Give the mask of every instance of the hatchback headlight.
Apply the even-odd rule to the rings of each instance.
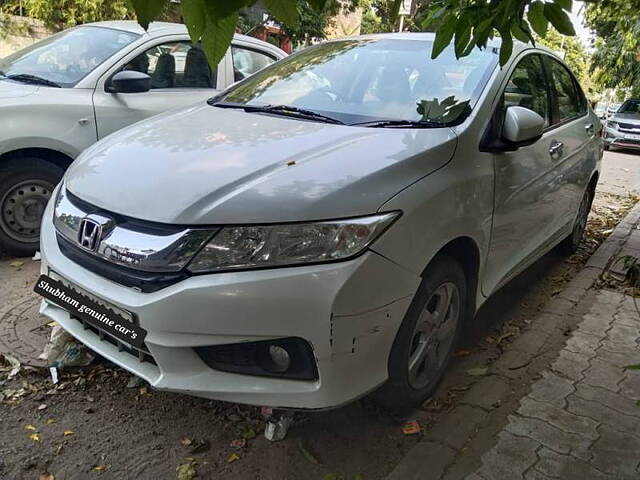
[[[359,254],[399,217],[399,211],[383,214],[342,220],[305,223],[253,226],[235,226],[223,227],[199,252],[187,267],[192,273],[199,273],[226,270],[274,267],[336,261],[353,257]]]

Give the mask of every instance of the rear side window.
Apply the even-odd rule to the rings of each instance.
[[[545,126],[548,126],[550,122],[550,106],[546,79],[541,59],[539,55],[528,55],[518,63],[508,82],[503,95],[503,104],[505,108],[514,105],[525,107],[539,114],[545,121]]]
[[[254,50],[236,46],[231,47],[234,71],[234,80],[239,81],[275,62],[276,60],[270,56]]]
[[[587,112],[586,100],[574,81],[573,77],[566,67],[556,60],[549,58],[549,64],[558,110],[559,117],[558,122],[563,122],[583,115]]]

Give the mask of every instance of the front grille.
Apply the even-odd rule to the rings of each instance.
[[[627,130],[640,131],[640,124],[635,124],[618,122],[619,128],[622,130]]]
[[[73,262],[94,273],[121,285],[139,290],[140,291],[146,293],[154,292],[179,282],[189,277],[188,271],[186,270],[174,273],[161,273],[147,272],[135,270],[110,263],[83,250],[78,247],[57,232],[56,236],[59,248],[62,254]]]
[[[147,362],[157,366],[157,363],[145,345],[142,349],[123,343],[115,337],[101,329],[88,323],[82,319],[72,316],[72,318],[82,324],[84,329],[89,330],[96,334],[96,335],[100,341],[105,341],[117,347],[119,351],[123,351],[137,358],[140,363]]]

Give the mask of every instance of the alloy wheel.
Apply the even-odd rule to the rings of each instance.
[[[442,284],[435,290],[426,303],[422,312],[416,323],[411,339],[411,345],[408,364],[408,380],[411,387],[417,390],[422,389],[436,378],[447,358],[450,349],[455,337],[460,314],[460,294],[458,288],[454,283],[448,282]]]

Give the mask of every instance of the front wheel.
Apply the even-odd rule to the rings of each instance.
[[[57,166],[38,158],[16,158],[0,165],[0,250],[15,256],[30,256],[38,249],[39,245],[40,224],[45,207],[55,187],[62,177],[64,171]]]
[[[458,338],[466,311],[466,281],[463,269],[456,260],[443,254],[435,259],[425,272],[423,279],[402,323],[393,344],[389,360],[389,379],[372,397],[386,407],[394,409],[403,409],[415,407],[423,403],[435,390],[445,371]]]

